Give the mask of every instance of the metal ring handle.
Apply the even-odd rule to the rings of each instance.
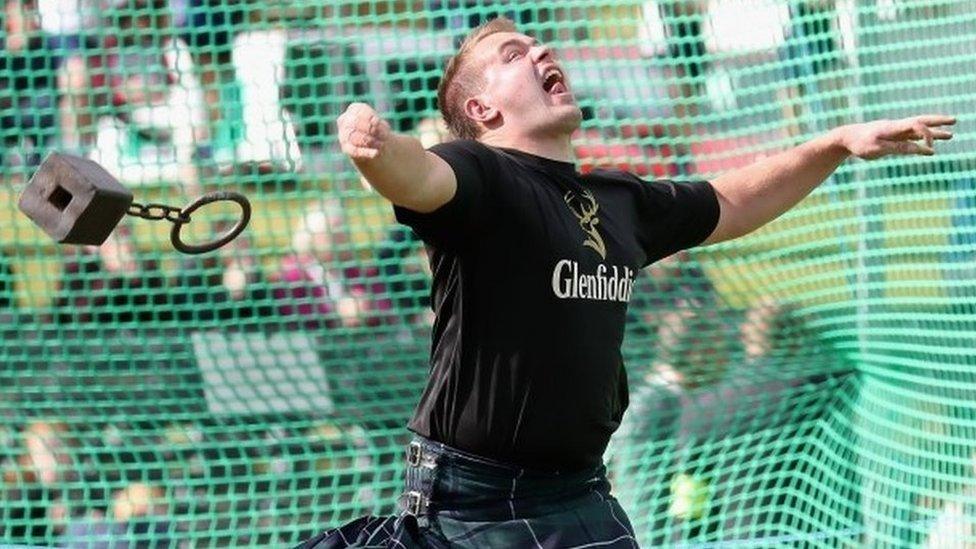
[[[240,234],[248,224],[251,216],[251,206],[249,200],[242,194],[231,191],[217,191],[203,195],[185,207],[181,212],[187,221],[175,220],[171,232],[171,244],[179,251],[186,254],[200,254],[215,250],[230,242]],[[193,245],[182,242],[180,233],[182,226],[189,221],[192,213],[202,206],[219,201],[229,201],[237,203],[242,209],[241,217],[231,229],[215,240],[203,244]]]

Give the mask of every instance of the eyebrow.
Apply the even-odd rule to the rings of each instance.
[[[525,45],[525,40],[517,38],[510,38],[498,46],[497,51],[499,53],[503,53],[506,48],[513,45]],[[534,38],[530,38],[529,47],[533,46],[538,45],[538,41]]]

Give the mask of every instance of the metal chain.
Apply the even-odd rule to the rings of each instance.
[[[198,198],[182,209],[155,203],[143,204],[132,202],[125,212],[129,215],[150,220],[170,220],[173,224],[170,236],[171,242],[178,251],[188,254],[199,254],[215,250],[226,244],[238,236],[248,224],[251,216],[251,206],[249,200],[242,194],[231,191],[214,191],[206,194]],[[191,214],[201,207],[218,201],[229,201],[238,204],[241,209],[241,218],[232,228],[214,240],[200,244],[189,244],[183,241],[181,235],[182,226],[190,222]]]
[[[183,209],[155,203],[143,204],[133,202],[129,207],[126,213],[133,216],[150,220],[167,220],[176,223],[188,223],[190,220],[190,216],[183,213]]]

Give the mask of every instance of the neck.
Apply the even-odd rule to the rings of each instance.
[[[478,139],[483,143],[490,146],[514,149],[545,158],[565,162],[575,163],[575,156],[571,140],[571,135],[567,134],[548,138],[512,136],[498,133],[487,132]]]

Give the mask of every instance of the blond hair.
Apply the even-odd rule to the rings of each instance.
[[[467,117],[464,108],[464,102],[478,91],[482,78],[477,71],[473,71],[470,62],[471,52],[478,43],[487,36],[501,32],[517,32],[514,22],[504,17],[499,17],[485,23],[470,32],[461,44],[457,53],[449,59],[438,87],[438,106],[448,127],[455,136],[461,139],[476,139],[484,131],[475,121]]]

